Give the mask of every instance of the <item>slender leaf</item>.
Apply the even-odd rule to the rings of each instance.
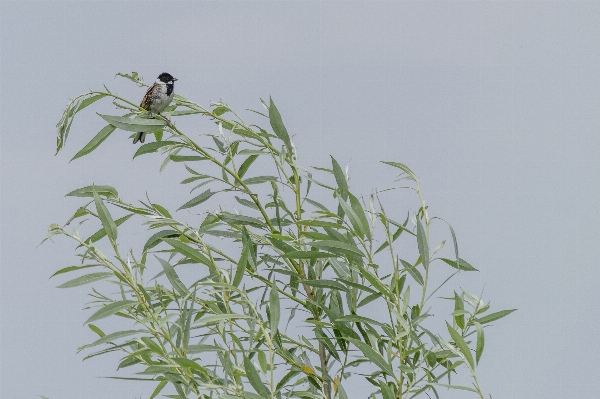
[[[178,207],[178,211],[184,209],[190,208],[198,205],[206,201],[216,193],[211,191],[212,190],[208,189],[201,194],[195,197],[184,204],[179,208]]]
[[[348,192],[349,190],[347,181],[346,177],[339,164],[335,159],[336,158],[331,157],[332,165],[332,170],[339,190],[343,200],[347,199]]]
[[[430,258],[428,242],[427,235],[421,221],[417,215],[416,219],[417,227],[417,239],[419,252],[421,256],[421,260],[425,269],[428,270],[429,266]]]
[[[487,315],[477,319],[477,320],[480,324],[484,324],[497,320],[506,316],[517,310],[518,309],[512,309],[508,310],[504,310],[493,313]]]
[[[162,266],[165,274],[173,287],[180,295],[185,297],[189,292],[185,285],[181,281],[174,268],[170,263],[156,256],[155,256]]]
[[[96,136],[77,153],[71,160],[72,161],[76,159],[86,155],[90,153],[100,146],[101,143],[107,139],[110,135],[116,128],[115,126],[109,124],[102,129],[100,131]]]
[[[58,288],[69,288],[83,285],[115,276],[112,272],[99,272],[97,273],[93,273],[84,275],[68,281],[56,287]]]
[[[97,114],[101,117],[107,122],[112,125],[122,130],[134,132],[151,132],[159,130],[163,128],[166,122],[156,119],[134,118],[125,117],[121,116],[116,116]]]
[[[203,264],[211,266],[212,265],[209,259],[197,249],[193,248],[182,242],[176,239],[168,238],[161,239],[166,242],[170,245],[176,250],[185,256],[193,260]]]
[[[387,374],[392,377],[394,377],[394,373],[391,365],[385,360],[381,354],[376,351],[369,345],[363,342],[356,339],[345,337],[345,339],[349,341],[355,345],[365,356]]]
[[[271,97],[269,108],[269,117],[271,126],[276,136],[284,142],[289,153],[293,151],[290,138],[287,130],[284,125],[280,114]]]
[[[95,233],[84,241],[88,243],[93,243],[98,241],[103,238],[107,235],[106,231],[103,227]],[[116,226],[119,226],[129,219],[134,214],[130,214],[116,220],[115,223]]]
[[[315,251],[292,251],[281,255],[283,258],[298,259],[315,259],[322,258],[335,257],[336,255],[328,253]]]
[[[94,189],[93,194],[94,200],[96,207],[97,212],[106,233],[111,240],[116,240],[117,236],[117,226],[103,202],[96,191]]]
[[[273,277],[272,285],[269,297],[269,302],[270,316],[269,320],[270,324],[270,333],[272,338],[277,334],[280,318],[280,305],[279,294],[277,288],[277,281]]]
[[[357,247],[343,242],[331,240],[326,240],[322,241],[315,241],[309,244],[313,247],[323,249],[336,253],[340,253],[352,255],[358,255],[364,257],[365,255]]]
[[[248,356],[244,356],[244,368],[246,372],[246,375],[250,383],[257,393],[265,398],[269,398],[271,397],[269,389],[267,388],[261,380],[260,376],[257,371],[252,362]]]
[[[474,362],[472,354],[466,342],[460,333],[453,328],[450,324],[446,322],[447,328],[454,342],[470,366],[471,370],[474,370]]]
[[[476,354],[476,360],[477,364],[478,364],[483,352],[485,343],[485,339],[484,330],[481,324],[477,322],[475,322],[476,331],[477,331]]]
[[[400,163],[394,162],[386,162],[384,161],[383,163],[400,169],[412,180],[416,182],[418,181],[418,180],[415,174],[405,165]]]
[[[132,306],[138,302],[130,300],[124,300],[122,301],[118,301],[102,307],[93,314],[84,324],[85,324],[108,317],[126,309],[127,308]]]
[[[456,265],[458,264],[453,260],[445,258],[441,258],[439,259],[443,261],[452,267],[460,270],[469,271],[479,271],[479,270],[475,268],[468,263],[464,259],[460,258],[460,265]]]
[[[151,153],[154,153],[164,148],[165,147],[169,147],[182,146],[182,143],[175,141],[157,141],[155,142],[147,143],[140,146],[137,150],[133,158],[135,158],[138,156]]]
[[[66,194],[66,196],[87,197],[94,197],[94,190],[99,194],[97,195],[103,196],[109,199],[114,199],[118,198],[117,190],[110,186],[100,185],[94,185],[92,186],[88,186],[78,189]]]
[[[320,280],[303,280],[302,283],[308,286],[316,287],[321,288],[327,288],[339,290],[344,291],[348,291],[348,288],[342,284],[338,282],[332,280],[328,280],[322,279]]]

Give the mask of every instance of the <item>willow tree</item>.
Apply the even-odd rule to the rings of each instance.
[[[454,388],[468,391],[484,399],[475,371],[484,350],[485,325],[509,314],[512,310],[490,312],[490,305],[474,294],[458,288],[450,295],[445,328],[433,330],[432,298],[441,287],[431,286],[433,272],[446,284],[458,273],[469,273],[478,270],[460,258],[454,230],[449,227],[450,248],[442,250],[443,242],[432,250],[430,229],[447,227],[440,219],[429,215],[415,173],[399,162],[384,162],[393,174],[400,174],[415,195],[415,213],[405,210],[402,218],[387,213],[378,192],[362,197],[351,192],[345,171],[333,157],[327,167],[307,169],[298,164],[297,150],[274,102],[262,102],[263,111],[253,111],[265,118],[270,129],[248,124],[223,101],[206,108],[178,95],[163,115],[150,115],[131,101],[108,90],[84,93],[69,103],[58,125],[57,152],[63,148],[75,116],[101,99],[110,99],[123,115],[98,115],[108,124],[72,159],[81,158],[97,149],[115,131],[154,133],[156,140],[132,149],[135,158],[144,155],[163,157],[161,171],[168,163],[183,165],[188,177],[180,183],[194,187],[176,212],[147,199],[130,202],[109,185],[92,185],[74,190],[67,195],[82,198],[82,204],[65,226],[51,224],[48,237],[64,236],[77,242],[79,265],[59,269],[54,276],[76,273],[80,276],[60,284],[61,289],[89,284],[93,310],[86,323],[97,337],[79,349],[88,351],[87,358],[114,352],[123,354],[117,369],[127,371],[127,377],[156,383],[151,399],[162,393],[171,398],[353,398],[348,388],[371,386],[371,398],[404,399],[424,394],[437,396],[440,389]],[[214,120],[214,133],[193,138],[176,127],[177,119],[191,115]],[[142,248],[132,248],[118,228],[125,223],[139,223],[148,230],[148,238]],[[107,331],[101,327],[106,319],[117,317],[129,319],[131,330]],[[237,209],[208,210],[207,204],[221,196],[235,199]],[[451,374],[462,374],[471,380],[471,385],[453,385]],[[315,201],[314,190],[331,194],[326,204]],[[118,74],[141,86],[147,85],[135,74]],[[399,250],[409,245],[415,251]]]

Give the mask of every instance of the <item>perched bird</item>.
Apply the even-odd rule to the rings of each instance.
[[[140,107],[150,112],[150,114],[155,113],[160,114],[168,107],[172,100],[174,95],[174,82],[178,80],[172,77],[169,73],[161,73],[158,77],[155,82],[147,91],[140,105]],[[135,145],[138,141],[144,144],[146,132],[138,132],[135,137],[133,142]]]

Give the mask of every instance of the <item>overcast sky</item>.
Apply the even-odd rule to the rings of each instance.
[[[0,397],[5,398],[100,399],[148,397],[154,386],[99,378],[116,374],[117,357],[97,358],[83,362],[75,348],[93,339],[93,333],[84,325],[88,286],[73,290],[57,290],[58,280],[47,280],[55,270],[73,263],[73,245],[63,240],[36,248],[51,222],[64,223],[82,201],[63,197],[68,191],[91,184],[112,184],[127,200],[142,199],[146,191],[160,203],[181,204],[180,172],[174,169],[158,174],[159,159],[151,156],[131,161],[135,148],[123,132],[113,135],[91,156],[69,163],[69,159],[104,125],[91,109],[74,124],[66,149],[55,157],[55,126],[68,100],[89,89],[101,89],[103,85],[138,102],[144,90],[113,76],[118,72],[137,71],[149,81],[165,70],[179,79],[175,91],[204,105],[221,98],[240,110],[260,107],[259,98],[273,96],[305,164],[328,166],[330,154],[349,167],[353,191],[364,194],[389,185],[395,176],[377,162],[384,159],[407,163],[419,176],[430,212],[449,221],[457,232],[462,257],[480,270],[453,283],[478,293],[482,288],[495,309],[520,309],[487,331],[486,348],[479,370],[481,386],[495,398],[593,398],[600,390],[597,337],[600,326],[600,264],[600,2],[400,2],[306,2],[43,2],[1,2],[1,122],[1,366]],[[466,392],[442,392],[443,398],[465,398]],[[116,111],[106,104],[94,109]],[[345,389],[349,392],[361,392],[358,386]],[[412,208],[398,203],[401,212]],[[142,243],[144,234],[132,238]]]

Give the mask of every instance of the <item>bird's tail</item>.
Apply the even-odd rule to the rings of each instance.
[[[138,132],[135,137],[133,141],[133,144],[135,144],[138,142],[144,143],[146,135],[146,132]]]

